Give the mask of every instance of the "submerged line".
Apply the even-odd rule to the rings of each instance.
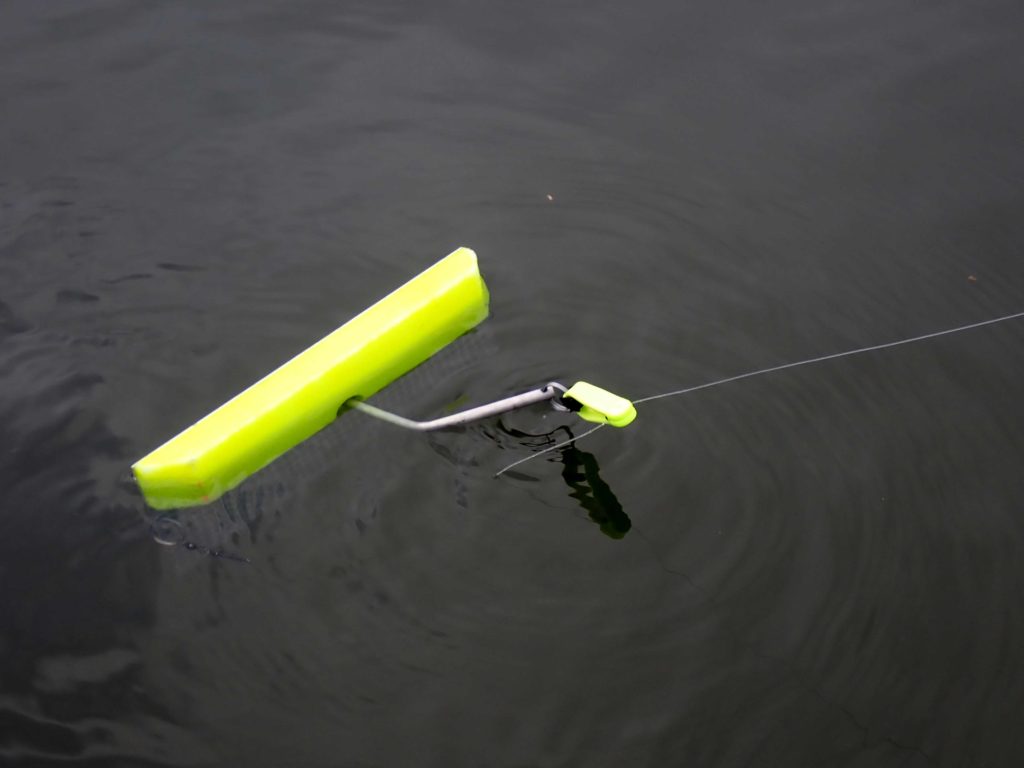
[[[680,395],[747,378],[778,371],[863,353],[885,349],[961,332],[1010,320],[1024,317],[1024,311],[1013,314],[895,341],[830,354],[756,370],[681,389],[645,397],[633,401],[634,405]]]
[[[1024,311],[1012,314],[895,341],[853,349],[760,369],[708,382],[690,387],[649,396],[631,401],[635,405],[685,394],[735,381],[769,373],[798,367],[868,352],[876,351],[949,335],[1024,317]],[[499,470],[493,477],[497,478],[508,470],[572,443],[592,434],[606,424],[599,425],[575,437],[525,457]]]
[[[519,465],[553,451],[573,443],[597,431],[606,425],[601,423],[579,435],[536,452],[506,466],[494,474],[495,479],[507,471]]]

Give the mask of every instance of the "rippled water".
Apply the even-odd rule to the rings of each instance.
[[[492,293],[492,316],[482,328],[383,393],[380,403],[422,417],[548,381],[586,379],[636,398],[750,370],[1024,310],[1021,4],[1007,0],[974,3],[696,2],[495,4],[319,1],[145,4],[7,2],[0,9],[0,765],[157,766],[1006,766],[1024,761],[1024,564],[1023,321],[740,382],[641,406],[634,426],[601,432],[494,479],[496,470],[581,428],[569,417],[536,408],[445,435],[413,436],[350,414],[211,507],[159,517],[142,503],[126,471],[132,461],[459,244],[476,248]]]

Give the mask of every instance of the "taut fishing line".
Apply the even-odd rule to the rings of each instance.
[[[678,396],[736,381],[770,373],[869,352],[877,351],[953,334],[1024,317],[1024,311],[1012,314],[890,342],[853,349],[760,369],[739,374],[685,388],[648,396],[633,401],[634,406],[661,399]],[[493,477],[498,477],[513,468],[548,453],[573,443],[592,434],[606,425],[600,424],[577,436],[532,454],[502,468]]]

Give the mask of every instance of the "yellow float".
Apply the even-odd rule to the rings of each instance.
[[[210,503],[293,447],[333,422],[342,409],[348,406],[398,425],[421,431],[451,427],[551,398],[571,407],[587,420],[625,427],[636,415],[630,402],[591,385],[579,383],[569,390],[553,382],[530,392],[429,422],[418,422],[386,412],[362,402],[487,318],[489,295],[479,270],[475,252],[461,247],[135,463],[131,468],[147,503],[158,510]]]

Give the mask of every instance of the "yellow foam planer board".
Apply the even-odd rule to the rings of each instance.
[[[352,397],[368,398],[482,321],[488,314],[488,291],[478,269],[476,253],[461,247],[134,464],[132,469],[147,503],[158,510],[210,503],[282,454],[334,421],[342,405]]]

